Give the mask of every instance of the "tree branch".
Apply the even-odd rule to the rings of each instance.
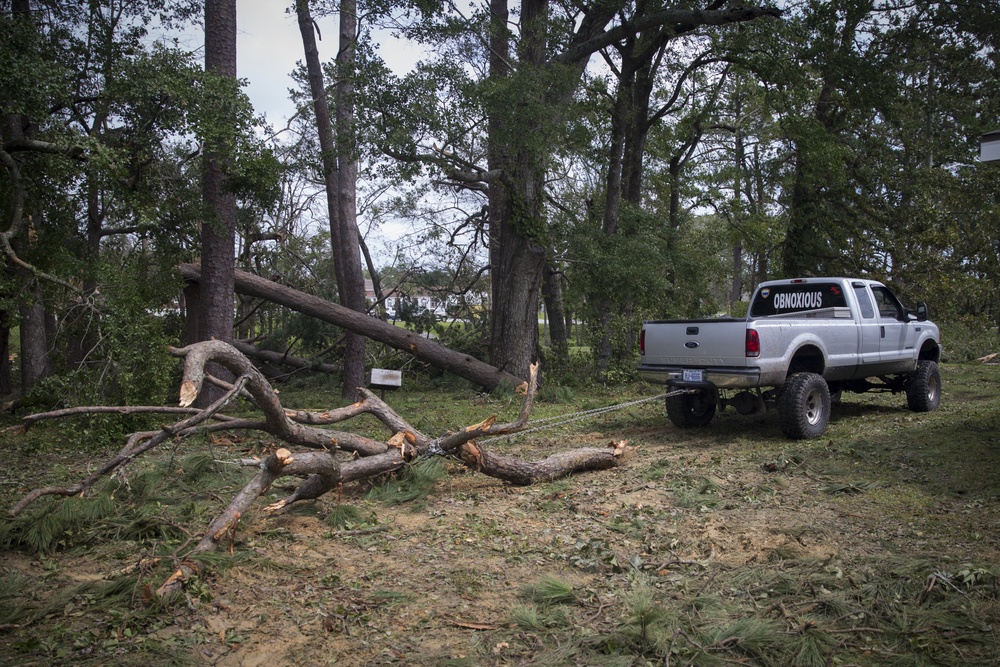
[[[552,58],[552,63],[570,64],[577,63],[604,48],[624,39],[627,35],[652,28],[673,24],[676,30],[682,30],[689,26],[722,25],[738,22],[744,22],[763,17],[780,17],[784,11],[771,7],[734,7],[722,10],[691,10],[669,9],[651,13],[628,22],[624,22],[593,37],[574,45]]]

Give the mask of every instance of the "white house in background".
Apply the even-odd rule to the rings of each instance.
[[[387,294],[383,291],[386,314],[393,319],[399,310],[400,303],[404,301],[415,302],[417,312],[430,311],[440,318],[448,317],[449,312],[463,305],[483,306],[489,298],[485,293],[470,292],[461,296],[453,295],[431,294],[413,291],[408,294],[403,294],[395,290],[394,292]],[[369,278],[364,280],[366,301],[371,304],[378,300],[373,283]]]

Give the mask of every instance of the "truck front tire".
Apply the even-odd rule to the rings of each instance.
[[[716,398],[715,393],[707,390],[699,390],[695,393],[687,393],[666,397],[666,409],[668,417],[675,426],[682,428],[700,427],[708,424],[714,416],[716,409]]]
[[[937,362],[926,360],[918,361],[917,369],[911,374],[907,381],[906,387],[907,403],[910,410],[917,412],[929,412],[937,409],[940,403],[941,395],[941,380]]]
[[[820,437],[825,431],[829,421],[831,409],[831,399],[828,385],[822,376],[815,373],[801,372],[788,377],[781,389],[778,401],[779,422],[784,436],[793,439],[806,439]]]

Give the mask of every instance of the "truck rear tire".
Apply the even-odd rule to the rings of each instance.
[[[911,374],[907,381],[906,387],[907,403],[910,410],[917,412],[929,412],[935,410],[939,407],[941,396],[941,386],[940,373],[936,362],[927,360],[918,361],[917,369]]]
[[[781,389],[778,401],[779,422],[784,436],[793,439],[806,439],[819,437],[824,433],[829,422],[831,407],[831,399],[828,385],[822,376],[815,373],[801,372],[788,377]]]
[[[695,393],[687,393],[666,397],[666,409],[668,417],[673,424],[680,428],[702,427],[711,422],[716,410],[716,399],[715,392],[704,390],[699,390]]]

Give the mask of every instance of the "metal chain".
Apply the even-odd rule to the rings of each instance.
[[[542,430],[574,422],[589,416],[596,415],[619,410],[657,400],[661,400],[669,397],[690,392],[690,389],[680,389],[655,396],[628,402],[620,404],[549,417],[536,420],[530,424],[543,424],[508,434],[482,440],[479,444],[487,444],[492,442]]]

